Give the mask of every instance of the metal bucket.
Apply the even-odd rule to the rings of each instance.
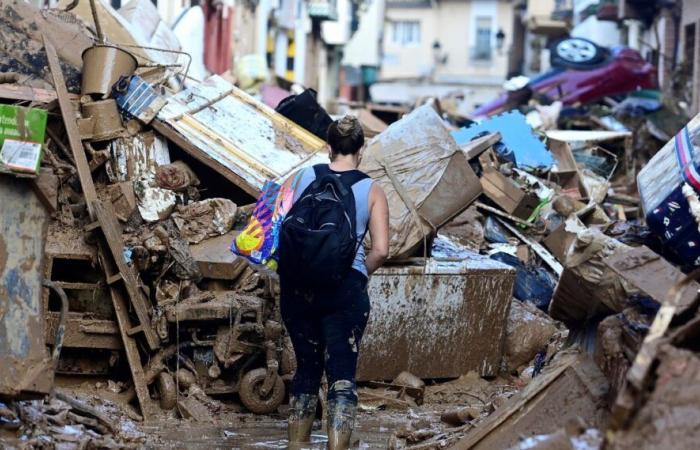
[[[112,87],[118,80],[122,76],[132,76],[137,66],[137,59],[130,53],[117,47],[106,45],[95,45],[85,50],[82,54],[83,65],[81,91],[82,95],[91,94],[107,95],[110,92]]]

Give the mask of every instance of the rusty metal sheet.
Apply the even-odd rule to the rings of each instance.
[[[41,303],[44,247],[49,216],[28,181],[0,175],[0,272],[0,396],[14,397],[40,395],[48,392],[53,381],[53,372],[45,370],[51,362],[45,346],[44,325]]]
[[[476,254],[462,261],[439,261],[431,258],[426,265],[389,267],[380,268],[372,277],[368,287],[371,304],[369,323],[361,344],[357,378],[361,381],[378,380],[391,380],[402,371],[408,371],[421,378],[454,378],[473,370],[484,376],[496,375],[503,355],[506,322],[516,272],[508,266]]]

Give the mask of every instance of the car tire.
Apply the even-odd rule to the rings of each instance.
[[[596,66],[605,60],[607,56],[607,50],[604,48],[585,38],[569,37],[555,42],[550,48],[550,63],[552,67],[579,69],[588,69]]]

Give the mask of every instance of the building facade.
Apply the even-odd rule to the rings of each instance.
[[[450,91],[460,90],[475,104],[488,100],[501,90],[501,86],[513,69],[512,58],[512,48],[515,18],[514,1],[504,0],[391,0],[387,2],[383,38],[383,54],[380,78],[382,88],[373,90],[382,100],[403,103],[413,101],[425,95],[438,95]]]

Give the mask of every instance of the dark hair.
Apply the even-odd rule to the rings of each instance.
[[[333,154],[337,154],[348,155],[355,154],[361,149],[364,144],[364,134],[361,125],[356,117],[347,115],[342,118],[333,122],[329,125],[327,141],[331,148]]]

